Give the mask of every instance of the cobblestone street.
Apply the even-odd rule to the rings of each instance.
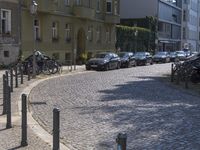
[[[102,72],[88,71],[88,72],[51,79],[41,83],[36,87],[32,91],[29,98],[31,107],[30,108],[33,113],[34,118],[45,128],[51,133],[52,131],[52,121],[53,115],[52,111],[54,107],[60,108],[61,114],[61,139],[64,144],[69,145],[78,150],[112,150],[116,149],[116,144],[115,140],[118,133],[123,132],[127,133],[128,137],[127,143],[128,150],[141,149],[152,150],[156,149],[183,150],[199,150],[200,144],[200,99],[196,96],[188,94],[158,80],[162,75],[170,72],[171,64],[157,64],[150,66],[139,66],[139,67]]]

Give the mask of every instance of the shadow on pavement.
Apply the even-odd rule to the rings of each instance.
[[[140,149],[191,149],[195,150],[199,149],[200,145],[200,100],[198,97],[186,94],[159,81],[157,77],[138,77],[138,81],[130,82],[120,85],[116,85],[114,89],[98,91],[104,95],[100,97],[99,106],[89,107],[80,107],[78,108],[82,115],[102,111],[106,118],[96,115],[93,119],[97,122],[108,122],[112,124],[112,128],[116,130],[115,135],[108,134],[108,136],[103,142],[99,143],[99,147],[110,148],[115,144],[115,138],[119,132],[124,132],[128,134],[128,139],[127,144],[129,150]]]

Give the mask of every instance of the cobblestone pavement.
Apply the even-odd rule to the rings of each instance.
[[[43,82],[33,89],[30,96],[30,101],[31,109],[34,113],[34,116],[43,127],[52,133],[52,111],[53,107],[59,107],[61,111],[61,136],[62,140],[65,144],[70,145],[79,150],[112,150],[116,149],[116,144],[115,140],[118,133],[123,132],[127,133],[128,137],[127,143],[128,145],[128,150],[153,150],[157,149],[174,150],[200,150],[200,101],[199,97],[187,93],[174,88],[164,83],[159,80],[160,76],[170,72],[170,64],[158,64],[150,66],[142,66],[133,68],[116,70],[104,72],[90,72],[69,76],[62,77],[53,79]]]

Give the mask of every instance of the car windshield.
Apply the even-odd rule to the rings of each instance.
[[[145,53],[146,52],[138,52],[134,55],[137,57],[142,57],[146,56]]]
[[[104,53],[99,53],[101,54],[97,54],[96,53],[95,58],[105,58],[109,57],[108,54]]]
[[[156,55],[162,56],[167,54],[167,52],[157,52]]]
[[[176,55],[176,52],[170,52],[170,54],[171,56]]]

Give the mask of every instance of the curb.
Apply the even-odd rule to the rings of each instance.
[[[27,115],[27,123],[28,125],[35,134],[39,137],[45,142],[48,143],[53,149],[53,139],[52,135],[45,130],[45,129],[40,126],[38,122],[34,119],[32,115],[33,114],[28,108]],[[21,96],[22,94],[26,94],[28,97],[28,101],[29,99],[29,95],[34,87],[35,87],[39,84],[47,80],[48,80],[61,77],[74,75],[77,74],[88,73],[83,71],[85,70],[81,70],[76,72],[71,72],[67,74],[59,75],[42,79],[38,79],[38,80],[30,84],[28,87],[24,88],[19,97],[18,104],[18,112],[21,117]],[[60,141],[60,149],[63,150],[72,150],[76,149],[72,147],[73,146],[67,145],[67,146],[63,144]],[[28,107],[29,108],[29,104]]]

